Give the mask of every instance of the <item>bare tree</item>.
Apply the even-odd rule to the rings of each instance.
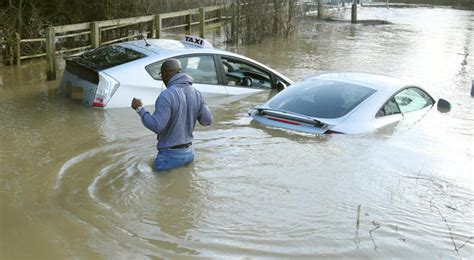
[[[240,40],[240,42],[244,44],[249,44],[261,41],[267,37],[272,36],[278,37],[281,36],[287,37],[296,30],[297,26],[296,18],[299,14],[296,4],[297,0],[249,0],[243,5],[241,5],[242,10],[240,11],[242,23],[238,31]]]

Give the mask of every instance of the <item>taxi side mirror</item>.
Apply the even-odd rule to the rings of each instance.
[[[438,111],[442,113],[446,113],[450,111],[451,109],[451,105],[449,101],[440,98],[437,103],[437,107]]]
[[[279,92],[285,89],[286,87],[286,85],[282,82],[279,80],[277,80],[275,86],[274,84],[274,89],[275,89]]]

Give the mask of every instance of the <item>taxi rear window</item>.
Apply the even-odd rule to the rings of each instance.
[[[142,53],[121,46],[115,45],[110,46],[105,46],[101,47],[85,52],[80,55],[69,57],[68,60],[74,61],[74,62],[96,71],[107,69],[113,67],[136,60],[146,57],[146,55]]]

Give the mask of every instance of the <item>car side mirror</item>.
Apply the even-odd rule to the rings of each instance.
[[[279,92],[285,89],[286,87],[286,85],[284,83],[279,80],[278,79],[274,87],[274,89],[275,89]]]
[[[451,105],[449,101],[440,98],[437,103],[437,107],[438,111],[442,113],[446,113],[450,111],[451,109]]]

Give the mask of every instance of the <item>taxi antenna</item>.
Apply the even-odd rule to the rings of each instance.
[[[145,45],[146,47],[151,46],[147,41],[146,33],[142,33],[143,40],[145,41]]]

